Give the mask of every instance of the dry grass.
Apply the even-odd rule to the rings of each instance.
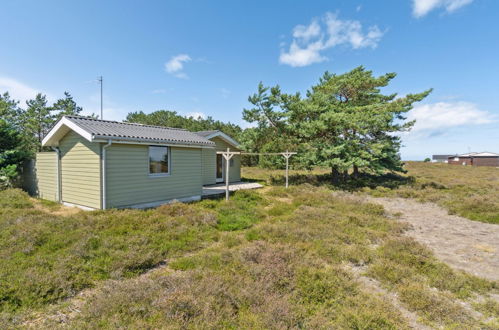
[[[370,193],[379,196],[397,196],[407,198],[414,198],[423,202],[434,202],[447,209],[452,214],[456,214],[472,220],[499,224],[499,169],[494,167],[478,167],[416,162],[407,162],[406,168],[411,179],[410,184],[402,185],[396,189],[389,189],[381,187],[370,189]]]
[[[330,184],[329,169],[318,168],[311,171],[290,171],[290,181],[293,185],[306,183],[318,186],[323,186],[335,189],[353,191],[364,191],[378,197],[394,197],[413,198],[423,202],[433,202],[445,208],[452,214],[456,214],[472,220],[499,224],[499,169],[494,167],[477,167],[417,162],[407,162],[405,166],[408,174],[400,175],[389,174],[382,176],[373,176],[365,175],[357,180],[353,180],[340,186],[335,187]],[[246,179],[260,181],[272,185],[284,185],[284,170],[268,170],[257,168],[243,168],[243,175]]]
[[[61,274],[70,274],[75,278],[86,278],[94,288],[76,303],[61,298],[74,296],[77,291],[47,301],[37,290],[30,299],[39,303],[22,305],[20,309],[5,308],[0,320],[8,327],[30,326],[37,328],[229,328],[261,329],[276,328],[409,329],[409,323],[390,301],[364,288],[345,265],[367,269],[367,275],[376,278],[391,292],[395,292],[405,308],[418,314],[420,321],[436,327],[454,327],[477,328],[493,322],[485,319],[495,314],[496,306],[489,302],[476,307],[484,312],[483,318],[462,305],[475,296],[497,291],[495,284],[451,269],[437,260],[422,246],[401,236],[406,226],[385,216],[382,206],[365,203],[361,197],[332,191],[324,187],[301,185],[286,189],[275,187],[266,190],[237,192],[230,203],[215,200],[169,206],[147,211],[113,211],[82,213],[85,218],[70,217],[58,220],[66,225],[55,225],[51,218],[37,210],[30,224],[49,228],[51,240],[58,241],[72,229],[80,232],[71,236],[73,240],[83,233],[81,226],[102,238],[119,241],[122,245],[108,244],[106,250],[87,251],[85,262],[93,269],[102,253],[106,252],[107,275],[98,278],[80,263],[76,249],[53,249],[50,254],[71,260],[68,264],[52,262],[50,276],[57,277]],[[12,207],[2,214],[2,230],[10,234],[25,228],[21,225],[29,212],[25,209]],[[40,266],[21,268],[2,259],[0,269],[16,272],[23,278],[33,275],[31,286],[47,269]],[[27,293],[23,288],[11,286],[9,291],[2,291],[2,301],[14,295],[22,300]],[[165,258],[166,265],[140,275],[158,264],[154,262],[144,263],[142,256]],[[28,258],[11,250],[4,255],[10,258]],[[41,251],[37,250],[36,258],[49,258]],[[123,264],[136,271],[123,272]],[[67,282],[53,284],[55,290]],[[175,246],[175,249],[161,249],[162,246]],[[156,240],[164,245],[150,244]]]
[[[176,204],[146,211],[134,210],[116,210],[74,213],[66,216],[54,215],[52,211],[35,208],[35,203],[24,193],[18,190],[0,191],[0,196],[3,206],[0,211],[0,312],[14,313],[27,308],[36,308],[71,296],[85,288],[93,286],[97,281],[111,278],[118,279],[136,276],[162,262],[166,257],[192,251],[211,241],[218,240],[217,220],[213,212],[200,207],[195,207],[183,204]]]
[[[241,170],[241,175],[244,180],[263,182],[269,185],[284,185],[285,179],[285,170],[265,169],[258,167],[243,167]],[[294,185],[305,184],[305,183],[315,185],[327,184],[331,170],[324,168],[317,168],[311,171],[303,170],[289,170],[290,183]]]

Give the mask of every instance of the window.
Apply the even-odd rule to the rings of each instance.
[[[169,147],[149,146],[149,172],[151,175],[164,174],[169,174]]]
[[[230,159],[229,165],[231,166],[229,167],[233,167],[234,165],[234,159]]]

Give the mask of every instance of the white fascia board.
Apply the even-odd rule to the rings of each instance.
[[[207,136],[205,138],[209,140],[215,137],[219,137],[223,139],[223,140],[237,148],[239,148],[239,143],[232,138],[226,134],[222,132],[218,131]]]
[[[64,126],[74,131],[81,136],[87,140],[91,142],[92,140],[92,134],[83,129],[65,117],[63,117],[49,132],[42,141],[42,146],[57,146],[59,141],[62,136],[57,136],[60,131],[64,129]]]

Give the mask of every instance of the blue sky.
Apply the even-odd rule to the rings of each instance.
[[[499,41],[499,1],[491,0],[279,1],[42,1],[3,0],[0,15],[0,92],[9,91],[14,97],[23,101],[38,92],[46,93],[51,101],[69,91],[88,113],[99,112],[99,87],[95,80],[98,75],[104,76],[104,97],[105,119],[123,120],[128,112],[140,110],[149,112],[160,109],[174,110],[182,114],[199,114],[247,126],[241,119],[242,108],[249,107],[247,96],[255,92],[258,82],[268,85],[280,84],[285,92],[306,91],[326,70],[340,74],[361,64],[379,74],[396,71],[399,75],[385,91],[403,94],[435,88],[432,94],[408,115],[418,121],[412,133],[404,135],[403,159],[421,159],[434,153],[459,153],[485,150],[499,152]]]

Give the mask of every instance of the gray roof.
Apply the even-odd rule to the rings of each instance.
[[[433,160],[444,159],[448,159],[449,157],[453,157],[456,155],[452,155],[449,154],[445,155],[433,155],[432,158]]]
[[[205,131],[199,131],[195,133],[203,137],[206,137],[218,132],[221,132],[217,130],[209,130]]]
[[[123,139],[133,141],[138,141],[164,143],[185,144],[207,146],[214,146],[215,143],[198,134],[182,129],[131,123],[126,123],[114,121],[102,120],[88,118],[75,116],[64,116],[69,120],[92,135],[96,139]]]
[[[499,157],[499,154],[491,152],[483,151],[485,152],[474,152],[462,154],[459,155],[459,157]]]

